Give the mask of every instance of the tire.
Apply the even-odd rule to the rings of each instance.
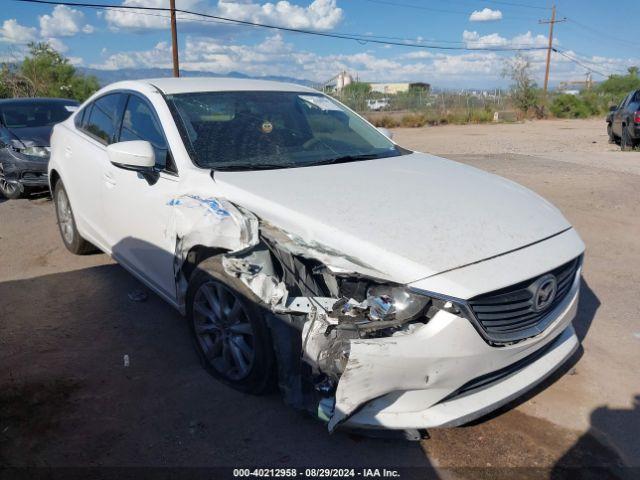
[[[4,169],[3,165],[0,162],[0,192],[5,198],[10,199],[17,199],[21,197],[24,193],[24,189],[22,185],[18,183],[10,183],[5,180]]]
[[[630,135],[627,127],[623,126],[622,128],[620,144],[622,152],[623,151],[630,151],[634,149],[635,144]]]
[[[79,234],[69,200],[67,193],[61,180],[58,180],[54,187],[54,193],[53,197],[55,206],[57,221],[62,240],[66,248],[72,253],[78,255],[86,255],[95,252],[96,248]]]
[[[611,144],[617,144],[619,143],[619,139],[617,138],[613,132],[611,123],[607,123],[608,143]]]
[[[270,312],[264,307],[260,305],[260,301],[239,279],[230,277],[224,272],[220,255],[208,259],[199,264],[191,278],[187,294],[186,311],[195,346],[202,364],[209,374],[223,383],[241,392],[258,395],[273,391],[276,377],[275,357],[266,317]]]

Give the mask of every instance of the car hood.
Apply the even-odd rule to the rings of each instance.
[[[570,228],[570,224],[554,206],[533,192],[513,182],[460,163],[422,153],[373,160],[302,168],[236,172],[215,172],[214,179],[229,200],[248,209],[274,225],[311,243],[321,245],[355,259],[387,280],[407,283],[512,251],[540,241]]]
[[[7,129],[12,136],[15,143],[16,142],[20,142],[15,146],[20,148],[23,147],[35,146],[46,147],[50,146],[50,140],[53,126],[45,126],[41,127],[34,127],[12,128]]]

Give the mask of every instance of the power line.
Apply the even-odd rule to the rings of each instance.
[[[415,39],[409,39],[405,37],[387,36],[370,34],[333,32],[337,35],[359,37],[358,41],[362,43],[366,43],[371,39],[378,39],[397,40],[403,42],[412,44],[419,45],[425,42],[423,40]],[[170,15],[164,15],[157,13],[152,13],[136,11],[134,10],[140,7],[130,7],[132,10],[126,10],[120,9],[124,6],[120,5],[118,6],[105,8],[93,6],[89,6],[85,7],[97,10],[102,9],[135,15],[139,15],[160,18],[170,21]],[[177,16],[177,19],[186,22],[212,23],[220,25],[237,26],[235,22],[202,18],[197,18],[186,16]],[[458,44],[465,45],[470,42],[457,40],[426,40],[430,42],[449,44]],[[510,47],[530,47],[531,43],[511,43]],[[490,47],[491,43],[472,41],[477,45]],[[478,50],[478,48],[472,47],[468,47],[469,51]]]
[[[587,55],[583,53],[578,52],[573,49],[562,50],[566,53],[570,51],[572,55],[578,60],[584,63],[598,67],[602,67],[603,61],[598,62],[593,60],[589,60]],[[615,73],[624,74],[626,73],[624,69],[618,68],[610,68],[610,71]]]
[[[417,43],[413,40],[397,41],[383,40],[378,38],[358,36],[357,34],[344,34],[324,32],[280,26],[231,18],[176,8],[176,12],[209,19],[220,20],[240,25],[250,26],[317,36],[362,42],[414,48],[444,50],[481,51],[526,51],[543,50],[543,47],[471,47],[437,45],[422,43]],[[105,9],[157,11],[171,12],[171,8],[161,7],[135,6],[106,4],[85,3],[55,0],[13,0],[18,2],[39,4],[72,6],[72,7]]]
[[[588,32],[592,33],[593,36],[600,39],[603,37],[610,39],[625,45],[634,48],[640,47],[640,43],[636,43],[617,37],[613,36],[607,32],[599,30],[595,28],[581,23],[577,21],[572,18],[567,18],[567,20],[576,26]]]
[[[600,71],[592,68],[586,65],[579,60],[571,56],[565,52],[557,48],[553,48],[553,51],[563,56],[578,65],[581,66],[590,72],[596,73],[596,74],[600,75],[605,78],[608,78],[610,75],[603,73]]]

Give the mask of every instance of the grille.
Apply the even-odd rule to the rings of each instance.
[[[544,330],[550,321],[547,314],[565,298],[570,289],[581,261],[581,256],[543,275],[500,290],[481,295],[467,302],[481,328],[485,331],[487,337],[491,340],[498,342],[510,342],[520,340],[537,334]],[[544,279],[549,278],[551,274],[556,280],[556,291],[554,299],[542,308],[534,306],[536,293],[538,287]]]

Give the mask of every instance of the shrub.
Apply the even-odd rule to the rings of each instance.
[[[428,120],[427,116],[423,114],[419,114],[409,114],[405,115],[401,118],[400,125],[403,127],[421,127],[427,124]]]
[[[598,108],[594,99],[586,99],[581,96],[568,94],[561,94],[554,98],[550,107],[551,112],[558,118],[587,118],[598,113]]]
[[[377,127],[390,128],[399,127],[399,122],[391,116],[386,115],[381,117],[373,117],[367,118],[373,125]]]

